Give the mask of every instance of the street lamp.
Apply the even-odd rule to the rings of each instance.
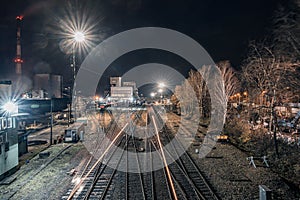
[[[163,89],[161,87],[158,91],[160,94],[160,100],[161,104],[163,101],[163,97],[162,92],[163,94]]]
[[[165,86],[166,85],[162,82],[158,83],[158,85],[159,88],[164,88]]]
[[[160,95],[162,99],[162,95],[163,89],[160,88],[158,91],[160,94]]]
[[[83,44],[85,41],[85,33],[81,31],[75,31],[73,35],[72,53],[72,62],[71,67],[73,67],[73,88],[74,96],[73,94],[74,110],[74,121],[76,121],[76,89],[76,85],[75,81],[76,77],[76,59],[75,46],[78,45]]]
[[[238,100],[238,104],[240,104],[240,97],[241,97],[240,93],[237,93]]]
[[[149,95],[153,98],[155,95],[155,93],[153,92]]]
[[[248,100],[248,96],[246,95],[248,95],[247,91],[244,91],[243,94],[245,97],[245,102],[249,101]]]
[[[2,108],[4,111],[6,113],[10,115],[12,113],[16,113],[18,112],[18,108],[17,104],[11,101],[8,101],[8,102],[4,104]]]
[[[73,39],[72,52],[72,60],[71,67],[73,67],[73,78],[75,84],[76,72],[76,57],[75,48],[76,50],[75,46],[85,42],[85,34],[83,32],[79,31],[75,31],[73,35]]]
[[[76,31],[74,34],[74,40],[77,42],[81,42],[85,41],[85,34],[84,33],[80,31]]]

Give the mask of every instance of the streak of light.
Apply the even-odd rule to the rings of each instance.
[[[72,198],[75,194],[77,190],[79,190],[84,180],[89,176],[93,169],[97,166],[99,162],[101,162],[103,158],[114,143],[124,130],[128,125],[128,124],[127,122],[124,126],[116,136],[111,142],[109,146],[106,149],[101,156],[88,172],[80,181],[79,184],[76,185],[73,189],[68,198],[68,200],[71,200]]]
[[[175,189],[173,181],[171,175],[167,162],[165,156],[163,149],[163,146],[162,146],[159,134],[157,127],[156,122],[154,119],[154,117],[152,114],[152,118],[154,125],[155,129],[158,140],[159,145],[161,150],[161,152],[163,159],[164,163],[167,173],[168,178],[170,183],[173,195],[175,199],[175,200],[179,200],[178,199]]]

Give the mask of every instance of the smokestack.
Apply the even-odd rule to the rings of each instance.
[[[16,74],[18,75],[22,75],[22,65],[23,61],[21,55],[21,22],[23,18],[23,16],[18,16],[16,17],[17,23],[17,40],[16,53],[16,57],[14,61],[16,64]]]

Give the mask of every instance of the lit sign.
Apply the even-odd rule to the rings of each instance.
[[[39,108],[41,106],[37,104],[32,104],[31,107],[33,109]]]

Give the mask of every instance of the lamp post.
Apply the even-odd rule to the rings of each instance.
[[[158,91],[160,94],[161,103],[163,103],[163,93],[162,95],[164,87],[166,86],[165,83],[161,82],[157,84],[159,85],[158,86],[159,90]]]
[[[52,145],[53,131],[53,99],[51,96],[50,105],[50,112],[51,116],[50,121],[51,119],[50,126],[50,145]]]
[[[248,93],[246,92],[247,91],[243,92],[243,94],[245,97],[245,101],[247,104],[248,100],[248,95],[247,97]]]
[[[85,42],[85,34],[83,32],[79,31],[75,31],[73,35],[72,53],[72,60],[71,67],[73,67],[73,89],[74,95],[73,93],[74,110],[74,121],[76,121],[76,107],[77,107],[76,103],[77,99],[76,98],[76,85],[75,81],[76,77],[76,54],[75,49],[76,51],[76,45],[78,45]]]
[[[155,98],[156,93],[152,92],[150,94],[151,98],[151,102],[155,101],[154,100],[154,96]]]
[[[76,54],[75,49],[76,51],[76,44],[77,46],[80,42],[81,43],[85,42],[85,34],[83,32],[79,31],[75,31],[73,35],[72,53],[72,62],[71,67],[73,67],[73,79],[75,82],[76,74]]]
[[[160,99],[161,103],[162,103],[163,96],[162,95],[163,89],[161,88],[157,91],[160,93],[160,97],[161,101]]]
[[[241,97],[240,93],[237,93],[238,100],[238,104],[240,104],[240,97]]]

